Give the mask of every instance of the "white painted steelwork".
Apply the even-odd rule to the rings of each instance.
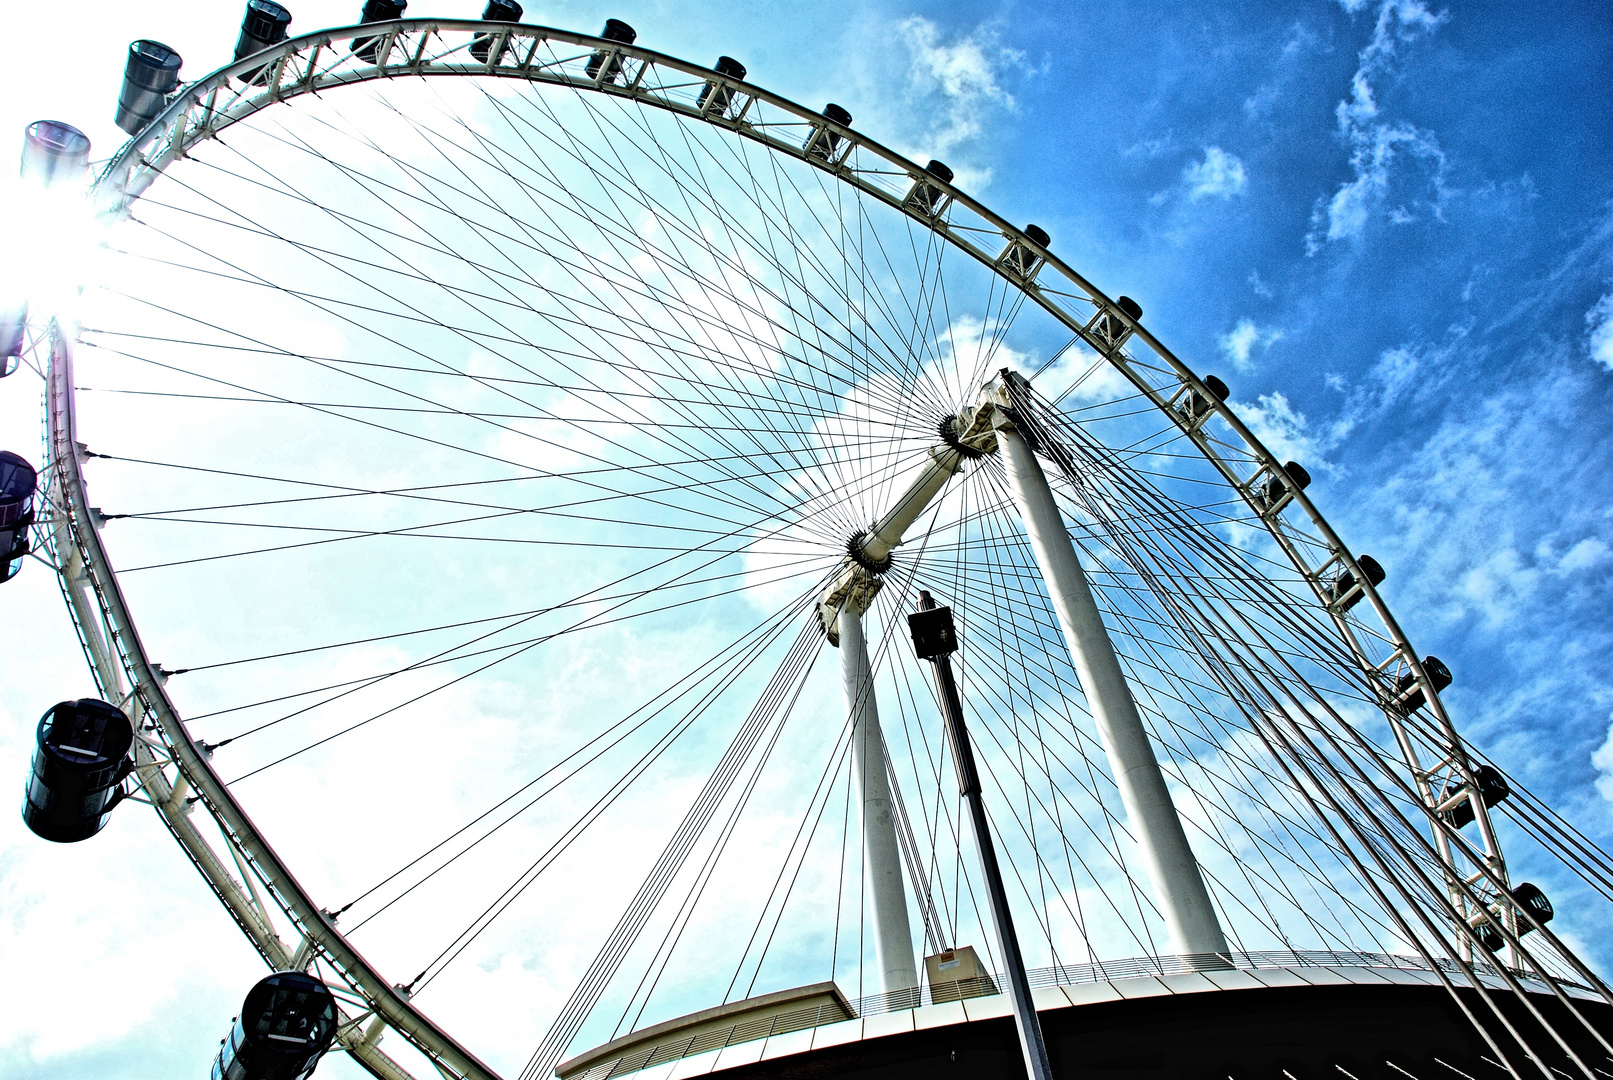
[[[1097,728],[1171,938],[1172,951],[1185,955],[1226,953],[1226,940],[1103,620],[1046,478],[1033,450],[1007,414],[999,409],[995,421],[998,446],[1027,535],[1046,584],[1084,694]]]
[[[47,374],[50,505],[55,519],[54,544],[64,593],[102,695],[122,706],[136,727],[136,773],[145,793],[189,857],[272,969],[306,968],[317,958],[342,1008],[337,1042],[373,1074],[386,1080],[407,1080],[410,1074],[378,1048],[379,1028],[360,1029],[366,1018],[380,1019],[425,1054],[443,1076],[462,1080],[497,1080],[497,1075],[409,1003],[407,993],[389,983],[338,932],[331,917],[316,904],[245,813],[208,761],[209,754],[194,742],[168,699],[161,670],[146,657],[87,501],[82,466],[86,451],[77,441],[71,345],[53,325]],[[193,808],[200,804],[219,826],[225,846],[239,873],[233,875],[196,824]],[[296,946],[287,944],[271,913],[277,910]]]
[[[861,812],[866,876],[872,907],[875,943],[882,988],[886,994],[919,986],[883,741],[861,616],[848,610],[839,614],[839,643],[846,708],[852,724],[853,760]]]

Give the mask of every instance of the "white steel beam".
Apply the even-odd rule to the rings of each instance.
[[[863,555],[872,562],[882,562],[901,543],[903,535],[961,466],[961,456],[957,450],[944,444],[932,448],[923,466],[916,471],[904,493],[884,516],[871,527],[861,544]]]
[[[1003,411],[998,411],[994,424],[1013,495],[1073,659],[1075,670],[1095,721],[1176,953],[1185,955],[1226,953],[1226,940],[1111,641],[1045,475],[1031,447]]]
[[[839,646],[847,711],[852,720],[853,764],[857,781],[865,853],[864,872],[872,902],[875,943],[882,989],[886,993],[917,988],[918,980],[882,737],[866,643],[860,615],[846,609],[839,616]]]

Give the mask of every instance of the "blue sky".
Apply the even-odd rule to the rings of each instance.
[[[1317,479],[1311,493],[1346,541],[1387,567],[1386,597],[1417,646],[1444,659],[1456,676],[1446,699],[1464,733],[1603,846],[1613,842],[1613,675],[1609,674],[1613,498],[1608,446],[1613,389],[1613,19],[1604,4],[1559,5],[1548,18],[1517,5],[1317,2],[1306,4],[859,5],[545,5],[527,20],[593,31],[609,15],[634,23],[641,44],[694,60],[739,56],[755,81],[800,102],[845,104],[860,129],[917,158],[944,157],[968,189],[1011,220],[1042,225],[1065,260],[1109,293],[1137,297],[1150,327],[1184,359],[1227,380],[1239,411],[1276,450],[1302,460]],[[14,817],[0,826],[0,953],[8,970],[51,964],[40,995],[93,994],[107,1022],[52,1022],[43,1008],[0,1042],[8,1077],[197,1075],[258,963],[156,824],[128,812],[92,846],[41,853]],[[102,157],[119,142],[110,118],[126,42],[150,35],[181,50],[190,78],[227,59],[240,12],[225,3],[81,7],[71,63],[63,64],[61,17],[41,9],[9,14],[15,40],[40,43],[0,75],[0,132],[48,115],[85,128]],[[88,687],[56,590],[36,564],[3,589],[9,627],[27,627],[0,656],[0,764],[20,783],[39,711]],[[12,450],[38,447],[36,386],[20,376],[0,384],[0,430]],[[350,5],[299,3],[294,32],[348,21]],[[1552,895],[1581,940],[1606,932],[1606,911],[1576,922],[1566,881]],[[1552,884],[1551,868],[1522,854],[1513,871]],[[414,0],[410,14],[475,14]],[[320,1074],[350,1075],[352,1067],[333,1060]]]

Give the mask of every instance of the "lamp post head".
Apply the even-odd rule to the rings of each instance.
[[[934,661],[951,654],[957,650],[957,634],[951,610],[947,607],[936,607],[927,592],[921,592],[921,610],[908,615],[909,625],[917,656],[921,659]]]

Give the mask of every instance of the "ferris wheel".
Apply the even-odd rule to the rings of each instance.
[[[944,162],[912,162],[857,130],[846,107],[807,108],[760,88],[730,56],[705,67],[638,47],[632,27],[612,19],[598,37],[521,23],[517,5],[492,0],[482,20],[403,19],[403,5],[370,0],[361,25],[290,38],[284,8],[252,0],[235,62],[181,86],[178,55],[153,41],[134,44],[118,121],[133,136],[98,174],[89,197],[108,224],[106,254],[72,316],[30,308],[9,350],[46,378],[48,452],[38,515],[26,460],[0,478],[0,539],[15,574],[33,536],[55,566],[102,696],[47,712],[25,815],[49,839],[85,839],[124,798],[151,804],[272,970],[243,1015],[296,997],[293,1047],[311,1066],[335,1044],[377,1076],[495,1077],[493,1055],[529,1076],[600,1079],[680,1063],[804,1031],[906,1015],[997,997],[1020,949],[998,936],[973,843],[994,835],[1037,1000],[1080,1008],[1071,987],[1144,976],[1221,989],[1291,968],[1380,971],[1446,996],[1474,1034],[1460,1076],[1608,1075],[1613,994],[1552,930],[1553,904],[1504,859],[1503,838],[1565,863],[1601,902],[1613,898],[1609,859],[1461,739],[1439,696],[1452,673],[1414,647],[1378,592],[1385,570],[1343,542],[1307,495],[1305,463],[1279,460],[1241,421],[1224,382],[1178,358],[1149,331],[1142,305],[1087,282],[1037,225],[1015,226],[970,196]],[[501,954],[560,964],[531,919],[562,907],[610,908],[537,1047],[496,1045],[499,1024],[455,1002]],[[922,595],[950,609],[953,654],[986,809],[972,835],[929,670],[913,653]],[[64,128],[35,126],[30,158],[48,179],[82,168],[89,152]],[[643,1024],[704,995],[728,1009],[674,1028]],[[239,1020],[218,1067],[247,1060],[267,1044]]]

